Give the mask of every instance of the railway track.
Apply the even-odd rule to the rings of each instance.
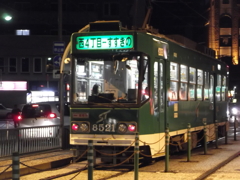
[[[238,159],[239,162],[240,159],[239,154],[240,156],[240,151],[234,154],[224,161],[213,168],[208,170],[208,171],[197,178],[196,180],[210,180],[214,179],[210,177],[215,176],[215,178],[220,175],[221,177],[221,179],[223,179],[222,175],[217,173],[220,173],[221,169],[225,168],[224,167],[224,166],[228,166],[229,164],[231,170],[232,169],[240,167],[238,166],[236,167],[230,164],[237,159]],[[240,179],[240,175],[238,178]],[[239,172],[239,169],[238,170]]]

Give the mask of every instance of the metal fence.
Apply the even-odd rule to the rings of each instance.
[[[12,155],[13,152],[19,152],[19,154],[21,154],[39,151],[48,150],[57,148],[61,148],[61,144],[60,127],[59,125],[53,125],[55,126],[40,127],[22,128],[4,129],[0,129],[0,157],[8,156]]]

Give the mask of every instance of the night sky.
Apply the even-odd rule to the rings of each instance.
[[[208,12],[209,4],[204,0],[152,0],[151,3],[152,7],[153,7],[150,21],[150,25],[157,29],[159,29],[159,33],[166,34],[179,34],[184,36],[196,42],[204,44],[207,40],[207,28],[205,25],[208,21]]]

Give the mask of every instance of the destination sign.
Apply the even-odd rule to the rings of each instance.
[[[133,48],[133,35],[109,35],[105,36],[81,36],[76,38],[77,43],[76,45],[76,49],[81,50],[92,50],[111,49],[128,49]]]

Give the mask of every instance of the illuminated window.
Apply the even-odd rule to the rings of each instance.
[[[170,85],[169,94],[168,96],[170,100],[177,100],[178,98],[178,87],[179,73],[178,64],[176,63],[171,62],[170,65],[170,78],[171,80]]]
[[[216,93],[216,101],[220,101],[221,99],[221,95],[220,97],[221,91],[221,82],[222,84],[221,79],[221,75],[217,75],[217,80]]]
[[[203,82],[203,71],[198,69],[197,72],[197,98],[198,100],[202,100],[202,96]]]
[[[29,36],[30,34],[30,30],[26,29],[24,30],[20,29],[22,30],[16,30],[16,35],[19,36]]]
[[[171,62],[170,65],[170,79],[173,80],[178,80],[178,64],[176,63]]]
[[[190,101],[191,100],[195,100],[195,95],[196,81],[196,69],[191,67],[189,69],[189,94],[188,92],[189,96]]]
[[[204,100],[209,100],[209,73],[208,72],[204,72]]]
[[[213,75],[210,75],[210,83],[209,94],[209,98],[210,102],[213,102],[213,93],[214,83],[214,79]]]
[[[183,65],[181,65],[180,68],[180,81],[181,81],[180,85],[179,96],[180,100],[187,100],[187,91],[188,83],[187,85],[188,77],[188,70],[187,66]]]
[[[48,73],[52,73],[53,71],[54,66],[53,63],[53,59],[51,58],[46,58],[46,72]]]
[[[226,100],[225,96],[226,98],[226,76],[223,76],[222,81],[222,101],[225,101]]]

